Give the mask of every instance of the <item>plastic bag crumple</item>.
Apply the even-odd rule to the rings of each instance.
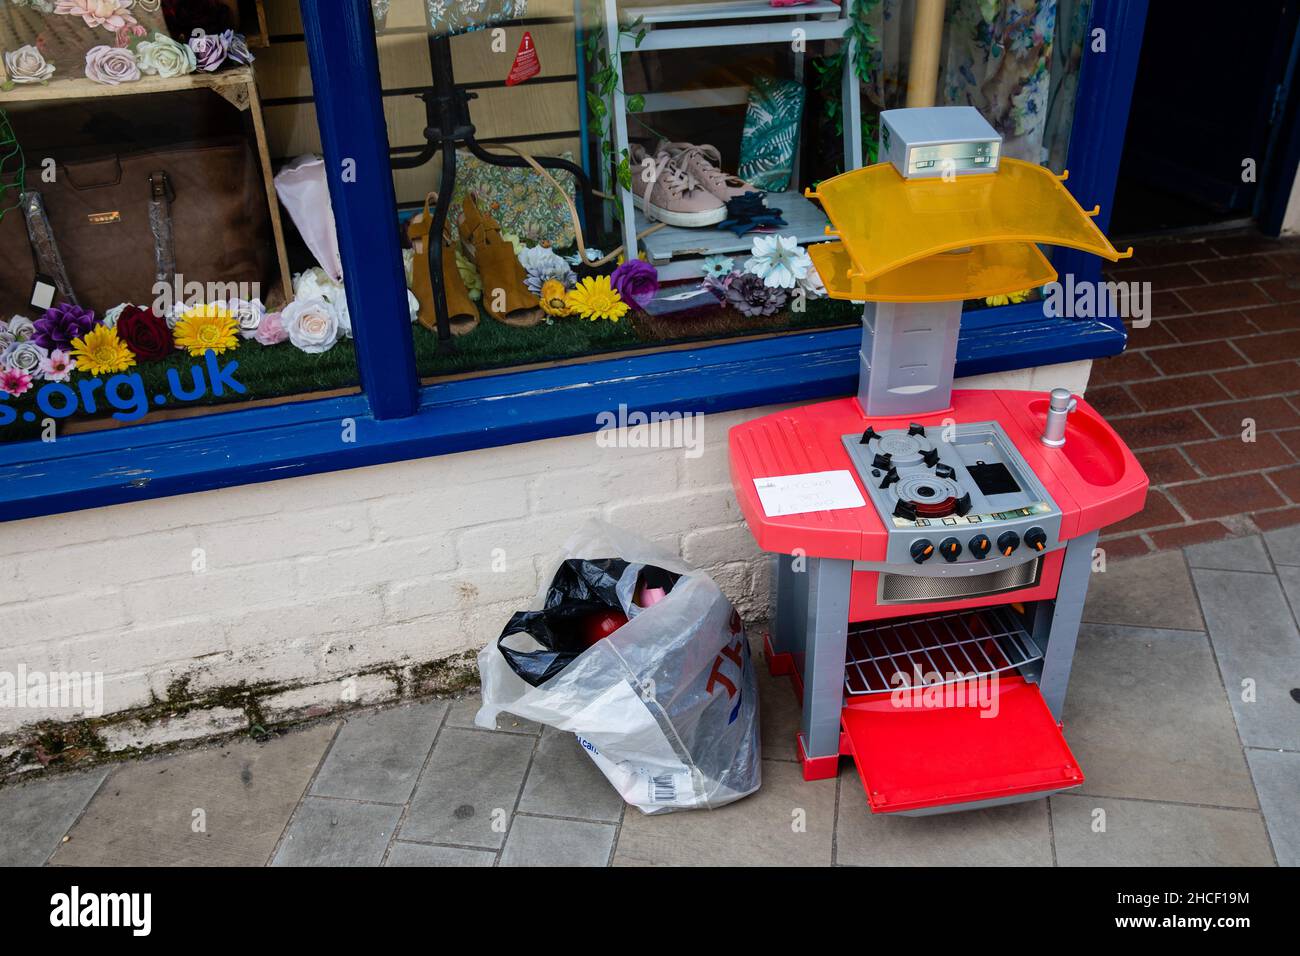
[[[581,568],[580,579],[595,586],[583,597],[598,601],[601,595],[614,595],[629,622],[555,669],[545,656],[566,649],[544,647],[515,616],[499,641],[487,645],[478,656],[483,702],[475,724],[492,730],[501,711],[575,734],[592,760],[628,803],[647,813],[720,807],[757,791],[761,778],[757,682],[746,634],[738,614],[711,578],[638,536],[598,522],[590,522],[566,543],[560,567]],[[681,575],[664,599],[644,610],[633,603],[638,576],[647,564]],[[534,606],[539,609],[560,607],[575,585],[571,577],[564,589],[555,588],[560,576],[544,585]],[[534,686],[513,668],[499,644],[535,662],[522,665],[533,681],[540,677],[537,667],[550,667],[551,675]]]

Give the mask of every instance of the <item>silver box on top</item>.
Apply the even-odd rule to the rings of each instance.
[[[893,109],[880,113],[880,158],[890,162],[905,179],[988,173],[995,172],[998,168],[1002,138],[975,108],[967,106]]]

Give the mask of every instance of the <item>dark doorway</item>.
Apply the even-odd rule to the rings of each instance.
[[[1261,0],[1238,6],[1204,0],[1150,0],[1110,228],[1118,235],[1141,235],[1197,228],[1263,218],[1286,163],[1293,115],[1289,98],[1300,12],[1300,0]],[[1253,170],[1246,171],[1246,160],[1253,160]],[[1282,203],[1290,189],[1282,189]]]

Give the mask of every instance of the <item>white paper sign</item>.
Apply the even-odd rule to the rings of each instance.
[[[839,510],[861,507],[866,504],[849,470],[830,471],[753,479],[765,514],[770,517],[830,510]]]

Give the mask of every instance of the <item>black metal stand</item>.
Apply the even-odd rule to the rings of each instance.
[[[427,126],[423,132],[428,144],[419,153],[406,157],[394,157],[390,164],[395,168],[414,168],[429,163],[441,150],[442,164],[438,197],[426,243],[433,290],[439,350],[454,350],[442,273],[443,232],[449,211],[455,183],[457,147],[462,145],[483,162],[498,166],[528,168],[529,164],[522,157],[490,153],[477,142],[474,127],[470,121],[468,102],[477,95],[456,85],[454,80],[449,35],[430,35],[428,42],[433,84],[429,90],[418,95],[425,102]],[[579,187],[578,209],[586,233],[586,217],[595,206],[589,177],[579,165],[553,157],[534,157],[539,166],[566,171],[573,176]]]

